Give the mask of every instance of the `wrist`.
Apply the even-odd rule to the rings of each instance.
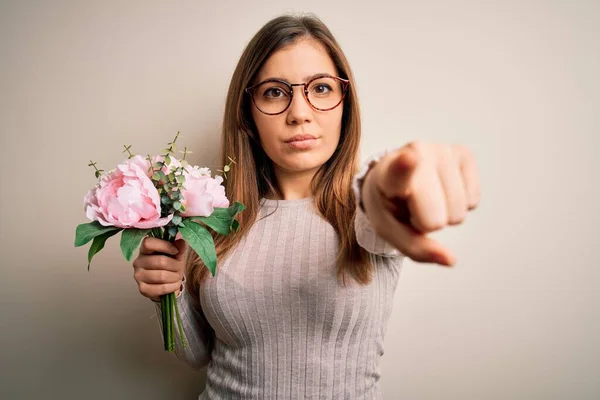
[[[371,179],[373,175],[373,172],[380,160],[373,160],[368,164],[368,168],[361,180],[359,185],[360,195],[359,204],[363,212],[366,212],[365,205],[365,200],[367,193],[366,189],[369,187]]]

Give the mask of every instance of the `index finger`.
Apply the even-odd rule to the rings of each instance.
[[[395,219],[393,215],[386,210],[382,211],[386,215],[384,227],[379,233],[382,238],[395,247],[403,254],[416,262],[433,263],[448,267],[452,266],[456,263],[456,259],[452,252],[433,239],[424,234],[417,231],[410,226],[402,223]]]
[[[379,188],[383,195],[389,199],[395,198],[406,199],[411,195],[411,182],[415,171],[419,161],[419,154],[413,149],[409,147],[405,147],[398,152],[387,157],[382,162],[382,177]]]
[[[140,246],[140,254],[149,255],[156,253],[161,253],[169,255],[174,255],[179,252],[178,248],[169,242],[165,240],[157,238],[149,237],[145,237],[142,242]]]

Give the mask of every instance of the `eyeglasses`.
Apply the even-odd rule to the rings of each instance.
[[[292,84],[283,80],[273,78],[258,83],[245,89],[245,92],[251,95],[252,100],[257,109],[263,113],[269,115],[277,115],[286,111],[291,104],[293,97],[293,86],[302,86],[304,97],[313,109],[320,111],[328,111],[337,107],[345,97],[349,86],[349,80],[329,75],[320,75],[305,83]]]

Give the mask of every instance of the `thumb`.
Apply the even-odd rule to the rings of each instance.
[[[413,149],[408,147],[399,150],[399,151],[388,156],[382,162],[383,177],[380,180],[380,190],[388,199],[397,198],[405,199],[411,195],[411,184],[414,173],[419,163],[419,154]]]
[[[185,260],[186,255],[188,247],[188,246],[187,242],[183,239],[178,239],[172,244],[178,249],[178,253],[174,256],[177,260],[181,261]]]

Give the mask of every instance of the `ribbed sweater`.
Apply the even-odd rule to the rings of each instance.
[[[383,341],[404,256],[374,232],[366,215],[358,206],[354,224],[359,245],[367,250],[376,266],[372,282],[361,286],[349,278],[343,286],[337,279],[335,261],[339,248],[339,239],[333,227],[317,213],[311,197],[297,200],[280,200],[262,199],[259,215],[249,232],[218,266],[216,275],[201,283],[198,303],[184,288],[177,299],[187,344],[184,350],[176,340],[176,355],[195,369],[207,367],[206,387],[198,399],[382,399],[379,362],[384,352]],[[160,304],[156,303],[157,316],[161,316]]]

